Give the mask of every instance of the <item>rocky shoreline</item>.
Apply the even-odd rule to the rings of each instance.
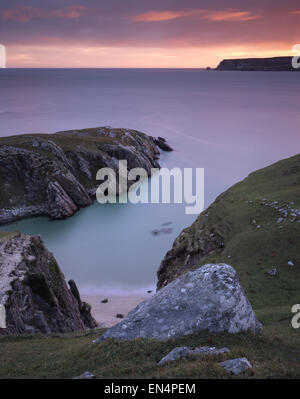
[[[112,168],[118,177],[118,160],[127,160],[129,169],[140,167],[146,170],[150,176],[151,169],[160,167],[158,161],[160,153],[158,147],[168,151],[172,150],[163,139],[156,139],[138,131],[123,129],[114,129],[107,127],[98,127],[100,128],[67,131],[50,134],[36,134],[15,136],[0,138],[0,182],[3,189],[0,201],[0,225],[11,223],[21,219],[36,216],[46,216],[53,220],[66,218],[72,216],[81,208],[90,205],[94,200],[97,187],[96,174],[100,168]]]

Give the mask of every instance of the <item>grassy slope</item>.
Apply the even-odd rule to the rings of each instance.
[[[207,224],[205,228],[212,229],[224,238],[226,245],[224,251],[216,252],[201,260],[201,264],[215,261],[230,263],[236,268],[246,292],[263,326],[263,333],[260,337],[249,334],[230,335],[202,333],[196,336],[185,337],[165,342],[159,342],[151,340],[138,340],[130,342],[118,342],[108,341],[92,346],[91,341],[100,335],[100,332],[59,336],[13,337],[0,338],[0,378],[70,378],[88,370],[100,378],[181,378],[300,378],[300,330],[296,330],[291,327],[291,306],[300,302],[300,260],[299,255],[300,223],[292,222],[289,218],[281,224],[276,223],[281,215],[274,209],[261,204],[264,197],[269,201],[279,201],[282,206],[294,201],[294,208],[300,208],[299,176],[300,168],[300,155],[291,158],[254,173],[222,195],[208,210],[210,216],[205,219]],[[194,346],[212,345],[219,347],[228,346],[232,352],[217,359],[204,359],[194,358],[181,360],[160,368],[155,365],[163,356],[176,346]],[[254,366],[253,370],[239,377],[229,376],[218,364],[218,360],[246,356]],[[265,272],[276,266],[279,271],[278,276],[272,277]],[[287,260],[294,260],[295,268],[287,266]],[[262,226],[259,230],[251,221],[255,219]],[[197,221],[192,230],[196,235]]]
[[[300,285],[300,223],[290,215],[281,223],[276,223],[282,216],[277,209],[264,205],[277,200],[280,206],[300,209],[300,154],[253,173],[246,179],[232,187],[224,193],[205,211],[201,215],[192,226],[184,230],[184,239],[177,242],[177,248],[173,250],[173,255],[185,253],[188,247],[196,247],[204,232],[209,236],[211,232],[219,234],[224,240],[225,248],[213,251],[205,257],[198,256],[192,265],[184,266],[184,262],[173,262],[169,269],[170,280],[177,277],[188,270],[210,263],[227,263],[233,266],[237,271],[247,295],[256,309],[266,307],[288,305],[300,303],[299,289]],[[274,277],[268,276],[268,271],[277,267],[278,275]],[[288,261],[294,261],[295,267],[288,266]]]
[[[236,269],[249,299],[255,308],[289,305],[300,302],[300,223],[290,221],[294,218],[288,217],[283,223],[276,223],[282,216],[276,209],[263,205],[261,200],[265,198],[269,201],[279,201],[279,204],[284,206],[294,201],[293,208],[300,209],[300,155],[281,161],[269,167],[253,173],[244,181],[236,185],[225,193],[223,198],[227,201],[221,201],[214,208],[214,216],[210,222],[212,228],[219,229],[228,244],[223,252],[217,255],[213,254],[202,260],[201,265],[212,261],[229,263]],[[278,274],[275,278],[267,274],[268,270],[277,268]],[[291,259],[296,267],[291,267],[287,264]],[[257,224],[252,224],[254,219]],[[258,230],[257,225],[262,227]],[[229,227],[224,229],[224,225]]]
[[[52,134],[37,133],[3,137],[0,138],[0,146],[5,145],[18,147],[30,150],[31,151],[35,151],[44,155],[48,155],[42,149],[33,147],[32,142],[34,138],[41,139],[42,141],[51,140],[61,147],[65,151],[74,151],[78,145],[90,151],[95,150],[95,144],[114,144],[119,143],[123,145],[130,145],[131,143],[130,139],[126,135],[126,129],[114,129],[102,127],[97,128],[92,128],[59,132]],[[129,130],[133,137],[138,137],[144,133],[133,130]],[[48,152],[50,158],[54,156]],[[114,136],[110,136],[112,132]],[[98,133],[100,130],[101,134]]]
[[[50,336],[22,337],[0,337],[0,378],[71,378],[87,371],[94,373],[97,378],[214,378],[300,378],[300,331],[291,329],[290,319],[285,317],[290,309],[284,307],[277,309],[275,318],[271,309],[258,311],[258,317],[266,324],[262,336],[254,336],[247,334],[231,335],[202,333],[196,336],[184,337],[164,342],[149,340],[137,340],[126,342],[119,342],[110,340],[97,344],[91,344],[92,340],[99,336],[100,332],[67,334],[63,336],[55,335]],[[176,346],[203,346],[210,345],[219,347],[228,346],[232,352],[218,357],[200,359],[196,357],[180,360],[162,367],[157,367],[157,362],[166,354]],[[235,377],[227,374],[217,363],[227,359],[245,356],[252,362],[253,369],[243,375]]]

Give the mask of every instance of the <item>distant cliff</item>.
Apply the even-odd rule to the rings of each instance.
[[[221,62],[216,69],[224,71],[234,70],[243,71],[300,71],[300,69],[294,69],[292,66],[292,57],[275,57],[271,58],[260,58],[238,59],[226,59]]]

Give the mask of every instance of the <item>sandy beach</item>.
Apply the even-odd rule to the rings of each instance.
[[[82,300],[90,304],[92,308],[92,314],[95,319],[99,324],[100,327],[110,327],[116,324],[122,320],[116,317],[117,314],[122,314],[125,316],[140,303],[144,301],[145,299],[150,298],[152,294],[147,294],[143,296],[104,296],[96,295],[92,296],[86,295],[87,296],[82,295]],[[108,299],[108,303],[102,303],[103,299]]]

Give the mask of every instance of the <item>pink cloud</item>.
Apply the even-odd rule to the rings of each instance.
[[[233,9],[218,11],[209,10],[203,9],[193,9],[195,10],[183,11],[151,11],[133,16],[131,19],[140,22],[157,22],[173,20],[175,19],[189,17],[204,19],[211,21],[247,21],[257,19],[261,16],[256,15],[249,11],[244,11]]]
[[[291,11],[291,14],[298,15],[300,15],[300,10],[294,10],[296,11]]]
[[[250,12],[248,11],[230,10],[225,10],[223,11],[209,11],[202,17],[205,19],[212,21],[247,21],[257,19],[261,17]]]
[[[156,22],[172,20],[184,17],[190,16],[194,16],[195,12],[199,13],[199,10],[193,10],[189,11],[151,11],[133,16],[132,19],[136,21],[151,22]]]
[[[65,7],[56,9],[48,9],[37,8],[29,6],[18,6],[0,11],[0,19],[9,20],[20,22],[28,22],[33,19],[42,18],[68,18],[66,19],[78,18],[85,14],[88,10],[88,8],[80,5],[73,5]]]

